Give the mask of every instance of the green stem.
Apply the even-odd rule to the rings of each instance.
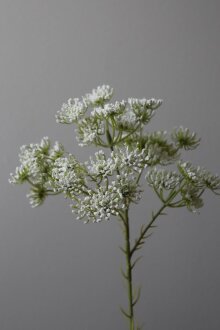
[[[125,136],[121,138],[118,142],[120,143],[127,139],[127,138],[133,134],[141,127],[141,123],[139,123],[135,129],[133,131],[129,133]]]
[[[135,330],[134,326],[134,322],[133,297],[132,278],[132,271],[131,256],[130,237],[129,217],[128,212],[128,207],[125,212],[124,224],[125,228],[125,244],[126,264],[126,274],[128,290],[128,296],[129,308],[128,315],[129,320],[130,330]]]
[[[133,254],[137,249],[137,248],[140,244],[142,240],[143,238],[144,240],[145,235],[149,229],[150,229],[154,222],[157,218],[167,206],[166,204],[163,204],[156,214],[152,216],[152,219],[151,220],[141,233],[141,234],[137,240],[136,241],[132,249],[131,250],[131,257]]]
[[[136,250],[137,250],[145,236],[147,232],[152,226],[155,221],[158,217],[160,215],[161,215],[164,209],[169,206],[169,204],[178,194],[182,188],[182,187],[177,190],[177,191],[175,190],[171,192],[167,199],[168,200],[163,201],[163,204],[158,211],[154,214],[153,214],[151,219],[149,223],[143,228],[139,237],[135,242],[134,246],[133,247],[131,250],[131,257]]]

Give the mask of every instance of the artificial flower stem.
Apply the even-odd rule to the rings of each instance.
[[[129,311],[128,313],[129,317],[129,322],[130,326],[129,330],[135,330],[134,325],[134,313],[133,298],[132,279],[132,271],[131,256],[130,237],[129,214],[128,216],[128,206],[125,212],[124,222],[125,230],[125,244],[126,264],[126,275],[128,290]]]

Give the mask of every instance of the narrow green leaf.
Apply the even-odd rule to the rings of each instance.
[[[120,306],[120,311],[121,311],[123,315],[129,319],[131,319],[131,316],[121,307]]]
[[[140,256],[137,258],[136,259],[133,263],[132,262],[131,269],[133,269],[139,260],[142,259],[142,256]]]

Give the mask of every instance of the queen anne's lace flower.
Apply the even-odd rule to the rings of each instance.
[[[96,107],[91,113],[92,116],[96,116],[100,118],[107,118],[113,116],[118,116],[122,114],[125,110],[126,103],[124,102],[126,101],[122,101],[120,102],[115,102],[115,104],[109,103],[106,104],[102,107]]]
[[[203,199],[199,196],[201,195],[201,191],[197,188],[191,185],[188,185],[184,186],[180,193],[181,193],[182,198],[184,203],[189,210],[195,213],[200,208],[204,206]]]
[[[119,170],[133,172],[141,172],[143,168],[147,167],[147,162],[149,159],[149,157],[145,149],[140,150],[137,148],[131,150],[127,145],[125,149],[119,148],[116,149],[112,152],[111,156],[114,160],[116,166]]]
[[[166,166],[175,162],[180,158],[180,149],[190,150],[196,148],[200,142],[195,133],[186,128],[180,127],[171,134],[171,143],[166,131],[158,131],[151,133],[144,131],[145,127],[153,116],[156,110],[162,103],[162,99],[130,98],[126,101],[109,103],[113,95],[113,89],[107,85],[101,85],[80,99],[72,98],[62,105],[56,116],[57,122],[68,124],[74,123],[76,125],[77,139],[80,146],[94,145],[103,148],[90,157],[90,162],[80,163],[70,154],[65,157],[65,152],[63,146],[57,142],[52,146],[48,137],[44,137],[39,143],[22,146],[19,154],[20,164],[16,169],[15,173],[11,173],[10,182],[16,184],[27,182],[32,186],[28,197],[33,207],[42,204],[46,196],[63,192],[68,197],[75,202],[73,208],[77,213],[79,218],[85,218],[94,221],[108,220],[111,215],[117,215],[132,202],[137,203],[141,196],[139,181],[145,168],[149,169],[146,178],[149,185],[153,187],[162,203],[164,199],[164,194],[168,196],[173,189],[180,199],[173,202],[172,207],[177,207],[187,206],[191,211],[201,207],[203,202],[201,196],[206,189],[211,189],[215,194],[220,194],[220,177],[212,174],[203,168],[194,166],[188,162],[182,162],[177,163],[178,172],[154,168],[153,166]],[[109,148],[109,153],[105,153],[105,148]]]
[[[135,203],[139,201],[141,196],[141,192],[139,189],[134,176],[130,176],[125,173],[116,176],[115,180],[114,180],[109,184],[100,186],[94,190],[87,190],[88,194],[83,198],[79,199],[75,204],[71,205],[73,212],[77,214],[77,219],[85,219],[85,222],[91,221],[94,222],[99,222],[103,220],[109,220],[111,216],[115,216],[119,215],[119,212],[124,210],[127,204],[131,201]]]
[[[113,181],[112,184],[114,184],[121,193],[124,199],[126,204],[128,205],[130,202],[137,203],[140,201],[141,197],[141,192],[142,192],[139,188],[139,186],[137,182],[137,178],[135,174],[131,173],[127,173],[126,171],[121,171],[121,173],[116,176],[116,181]]]
[[[130,98],[129,97],[128,102],[129,104],[133,110],[144,110],[149,109],[154,110],[158,108],[162,103],[162,101],[161,99],[157,99],[153,98],[149,99],[143,98],[144,99]]]
[[[175,129],[171,135],[172,140],[173,140],[178,148],[183,148],[187,150],[192,150],[196,148],[199,144],[200,143],[200,139],[198,139],[196,133],[194,132],[192,132],[192,134],[188,128],[184,128],[181,126],[177,129]]]
[[[129,287],[132,288],[132,271],[139,258],[133,259],[133,255],[139,250],[151,233],[155,221],[160,215],[164,215],[164,209],[185,207],[194,213],[203,206],[202,195],[207,188],[220,196],[220,177],[212,174],[203,168],[193,166],[190,162],[177,162],[177,171],[163,168],[180,160],[180,149],[191,150],[199,145],[200,140],[186,128],[181,127],[168,136],[166,131],[161,131],[150,133],[144,129],[162,103],[161,99],[129,98],[128,101],[114,102],[109,103],[113,94],[113,89],[107,85],[97,87],[80,99],[76,98],[69,99],[57,113],[56,118],[58,123],[72,124],[76,125],[77,139],[80,146],[94,145],[100,149],[87,162],[81,163],[72,155],[65,153],[63,146],[57,142],[52,146],[48,137],[44,137],[39,143],[22,146],[19,156],[20,160],[20,165],[11,176],[10,182],[16,184],[27,182],[31,188],[28,197],[32,208],[41,205],[47,196],[62,193],[71,200],[71,208],[77,219],[82,219],[85,223],[107,221],[112,217],[117,217],[123,228],[125,239],[125,246],[121,248],[126,257],[126,270],[122,273]],[[132,203],[138,203],[142,196],[142,184],[141,177],[147,168],[146,180],[149,187],[152,188],[161,203],[160,208],[152,214],[148,222],[142,225],[137,239],[131,239],[130,230],[130,216],[129,211]],[[140,290],[129,290],[129,309],[121,312],[129,319],[130,326],[140,329],[133,316],[133,308],[136,304],[140,295]]]
[[[66,104],[65,102],[62,106],[61,110],[57,112],[56,119],[57,122],[59,123],[70,124],[78,121],[85,113],[87,109],[86,103],[84,101],[80,101],[79,98],[70,98]]]
[[[105,177],[113,175],[113,174],[117,168],[117,165],[112,157],[111,158],[107,158],[103,150],[99,150],[99,151],[95,153],[95,161],[91,156],[90,159],[90,165],[87,166],[89,173],[93,175],[99,176],[105,178]]]
[[[88,118],[84,118],[79,124],[76,131],[78,132],[77,139],[79,142],[80,147],[81,146],[84,146],[89,145],[96,142],[99,137],[100,136],[104,134],[104,126],[103,122],[97,119]]]
[[[27,181],[31,184],[31,191],[27,196],[29,200],[32,207],[35,207],[42,204],[46,197],[49,189],[51,192],[51,171],[53,167],[55,160],[60,157],[64,154],[64,148],[60,143],[56,142],[52,148],[50,141],[48,137],[44,137],[40,142],[41,143],[27,145],[23,145],[20,149],[19,159],[21,164],[15,169],[15,174],[11,173],[11,176],[9,180],[10,183],[19,184],[23,183]]]
[[[191,164],[189,163],[191,162],[185,162],[183,163],[179,162],[178,167],[179,170],[181,174],[182,174],[186,181],[195,186],[199,188],[204,188],[205,186],[204,179],[203,181],[203,176],[205,172],[202,170],[200,166],[196,167]]]
[[[149,184],[158,190],[163,190],[163,189],[167,190],[171,190],[175,188],[180,185],[181,179],[181,175],[178,173],[174,171],[169,171],[164,169],[160,169],[154,168],[147,173],[146,178]]]
[[[16,175],[11,174],[11,182],[15,183],[16,181],[19,182],[20,180],[23,182],[29,177],[36,183],[44,182],[47,180],[48,172],[49,167],[51,162],[49,155],[50,155],[50,142],[48,137],[44,137],[39,144],[24,145],[20,148],[20,152],[19,157],[21,165],[16,168]]]
[[[113,183],[106,188],[102,186],[97,189],[99,190],[93,191],[88,191],[89,195],[80,200],[77,205],[72,205],[74,211],[77,215],[77,219],[81,219],[86,218],[85,222],[90,221],[90,220],[94,222],[99,222],[103,220],[109,220],[111,215],[116,216],[118,215],[119,210],[125,207],[123,196],[120,191],[120,190],[116,188]]]
[[[220,178],[217,174],[215,175],[212,174],[206,170],[205,170],[203,174],[203,181],[206,187],[214,192],[218,194],[218,191],[220,191]]]
[[[187,182],[196,187],[203,189],[207,188],[213,191],[213,192],[217,192],[220,188],[220,178],[218,175],[214,175],[212,174],[204,168],[202,168],[199,166],[194,166],[189,162],[185,162],[183,163],[179,163],[178,166],[180,173],[183,175]]]
[[[47,193],[46,194],[46,189],[42,186],[37,186],[39,187],[35,187],[31,188],[30,193],[26,195],[32,208],[36,207],[42,204],[44,201],[46,197]]]
[[[84,100],[87,105],[95,106],[102,105],[107,101],[109,101],[111,98],[113,94],[113,88],[112,88],[108,85],[101,85],[103,86],[98,86],[97,88],[92,90],[92,92],[85,95]]]
[[[64,152],[65,152],[64,148],[62,144],[56,141],[53,147],[50,152],[50,157],[55,160],[56,159],[63,156]]]
[[[145,99],[141,99],[129,98],[128,100],[128,104],[129,104],[131,109],[134,113],[136,117],[136,120],[139,121],[144,124],[147,124],[153,116],[155,112],[156,109],[162,104],[162,100],[159,99],[157,100],[153,98],[148,100],[144,98]]]
[[[130,109],[126,109],[123,114],[118,117],[117,120],[116,124],[119,130],[125,131],[130,131],[138,124],[137,119],[134,113]]]
[[[167,132],[165,131],[158,131],[147,135],[142,138],[142,142],[144,146],[148,153],[149,159],[148,165],[152,166],[157,164],[166,165],[172,163],[178,159],[179,157],[178,149],[172,144],[168,142],[167,137]]]
[[[13,173],[10,173],[9,183],[17,184],[21,184],[27,180],[29,175],[29,170],[27,166],[24,166],[23,164],[19,166],[21,167],[16,167],[14,175]]]
[[[65,193],[73,196],[76,194],[80,193],[84,187],[85,183],[83,172],[83,167],[78,162],[75,158],[74,156],[70,155],[67,157],[58,158],[55,162],[52,171],[52,177],[55,189],[55,191],[61,191],[65,192]]]

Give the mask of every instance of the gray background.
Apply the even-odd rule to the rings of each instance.
[[[126,304],[126,295],[120,273],[123,257],[118,248],[123,238],[117,222],[113,220],[107,223],[85,225],[73,219],[67,202],[60,196],[48,199],[43,207],[31,209],[25,196],[28,187],[12,187],[7,182],[9,175],[18,164],[17,156],[20,145],[39,141],[43,135],[62,142],[70,152],[77,154],[82,161],[88,158],[89,150],[78,147],[74,139],[73,127],[56,124],[54,117],[61,104],[70,97],[77,97],[104,83],[114,87],[116,100],[129,97],[158,97],[164,99],[164,103],[153,120],[150,129],[163,129],[170,130],[175,126],[183,125],[196,131],[203,137],[200,149],[185,155],[185,159],[205,166],[215,173],[220,173],[219,130],[220,22],[219,18],[220,2],[216,0],[127,0],[37,0],[0,0],[1,67],[0,86],[1,117],[0,122],[1,166],[0,181],[0,330],[93,330],[127,329],[127,325],[117,307]],[[220,244],[219,199],[207,193],[205,206],[199,216],[190,213],[186,210],[173,211],[158,221],[159,226],[142,251],[144,258],[137,268],[135,274],[135,282],[143,284],[142,297],[136,312],[138,320],[145,322],[144,329],[157,330],[220,330],[220,267],[219,258]],[[149,190],[139,209],[133,208],[133,236],[152,209],[158,208],[159,204]]]

